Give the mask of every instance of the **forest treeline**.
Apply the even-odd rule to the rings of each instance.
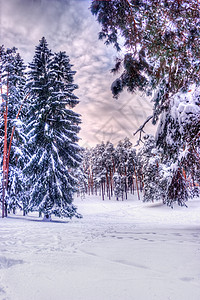
[[[173,179],[177,170],[172,162],[163,160],[163,151],[157,147],[155,138],[151,135],[144,135],[144,143],[139,149],[134,148],[128,137],[121,141],[115,146],[110,142],[105,143],[103,142],[90,149],[83,150],[83,159],[82,166],[76,174],[79,179],[79,188],[78,193],[83,196],[86,194],[91,195],[97,195],[101,196],[102,200],[114,198],[117,200],[126,200],[129,194],[137,193],[137,198],[146,202],[162,201],[166,204],[172,207],[176,201],[180,205],[186,205],[185,200],[180,194],[186,192],[189,199],[199,194],[199,173],[191,175],[187,177],[183,166],[176,182]],[[167,196],[170,190],[177,191],[177,196],[170,198]]]
[[[49,49],[45,38],[41,39],[31,62],[26,67],[15,46],[11,49],[0,46],[0,100],[1,104],[0,125],[1,172],[2,183],[1,198],[2,218],[17,208],[23,209],[24,213],[37,210],[48,219],[53,215],[66,217],[79,216],[72,202],[78,185],[81,192],[92,193],[101,193],[102,198],[115,196],[117,200],[126,198],[128,192],[143,190],[143,201],[161,200],[172,208],[175,202],[182,206],[186,205],[187,200],[199,193],[200,175],[200,63],[200,4],[198,0],[118,0],[102,1],[92,0],[90,10],[101,26],[99,38],[114,46],[120,54],[111,72],[119,75],[110,88],[115,99],[125,90],[132,93],[140,91],[149,96],[153,105],[152,113],[138,130],[139,140],[143,141],[145,125],[150,121],[158,126],[155,138],[149,135],[144,137],[144,144],[137,152],[126,138],[115,147],[110,143],[98,145],[92,149],[83,151],[78,144],[81,118],[73,109],[79,102],[73,91],[79,87],[73,83],[74,73],[68,56],[62,51],[54,53]]]
[[[171,206],[176,202],[180,205],[186,205],[186,201],[195,194],[198,189],[200,174],[199,162],[200,158],[200,127],[199,123],[200,115],[200,4],[198,0],[117,0],[103,1],[93,0],[91,4],[91,11],[100,25],[99,39],[104,41],[106,45],[113,45],[119,54],[111,71],[117,76],[111,86],[112,93],[114,98],[119,98],[124,89],[131,93],[142,91],[144,95],[150,96],[153,107],[152,113],[138,130],[139,140],[142,140],[146,124],[150,121],[157,125],[157,129],[154,145],[148,155],[148,150],[144,150],[143,157],[142,177],[144,196],[144,201],[149,200],[163,199],[164,202]],[[140,179],[140,167],[137,165],[138,175]]]

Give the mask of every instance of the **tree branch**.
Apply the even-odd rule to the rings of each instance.
[[[150,116],[149,116],[143,124],[137,129],[135,133],[133,133],[134,137],[139,131],[139,138],[136,145],[137,147],[141,141],[143,144],[142,137],[142,133],[145,133],[144,130],[143,130],[146,125],[153,117],[153,115],[152,115]]]

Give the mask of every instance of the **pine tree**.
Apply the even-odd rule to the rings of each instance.
[[[24,170],[27,177],[27,184],[30,188],[30,197],[29,210],[39,210],[39,212],[44,214],[45,219],[50,219],[52,214],[66,217],[80,216],[76,211],[76,207],[72,204],[74,192],[77,190],[77,180],[73,175],[73,169],[78,168],[81,162],[80,148],[77,143],[78,139],[77,134],[80,129],[79,124],[81,123],[80,116],[71,109],[78,103],[78,98],[72,93],[78,86],[72,83],[75,72],[71,70],[72,65],[69,62],[69,58],[65,52],[61,52],[52,54],[44,37],[39,44],[36,48],[35,54],[32,62],[29,66],[30,70],[28,74],[28,87],[30,91],[30,108],[27,115],[27,126],[28,148],[30,155],[30,159]]]
[[[91,153],[92,149],[84,149],[83,154],[83,158],[82,165],[85,178],[84,184],[85,188],[85,192],[86,194],[90,194],[90,177],[91,161]]]
[[[166,137],[162,143],[166,147],[162,159],[164,163],[170,162],[171,166],[170,168],[171,172],[171,179],[169,187],[169,194],[166,203],[172,206],[173,202],[177,201],[182,207],[188,199],[199,193],[197,186],[199,183],[199,142],[199,120],[200,110],[199,106],[200,102],[200,89],[193,84],[188,91],[184,93],[177,93],[173,98],[170,104],[170,116],[172,120],[169,124],[174,124],[168,129]],[[163,122],[163,127],[158,129],[158,142],[162,137],[163,131],[167,125],[167,124]]]
[[[3,169],[2,175],[3,179],[2,196],[2,216],[7,216],[7,208],[15,210],[17,207],[21,207],[20,199],[23,194],[22,179],[22,175],[21,171],[22,167],[22,153],[25,140],[23,132],[24,126],[22,122],[24,107],[24,101],[26,100],[25,93],[25,81],[26,83],[25,72],[26,68],[16,48],[6,49],[2,46],[0,49],[0,81],[2,108],[2,113],[0,121],[1,142],[0,146],[3,154],[1,162]]]
[[[138,167],[138,161],[136,153],[136,149],[132,148],[132,144],[128,138],[126,138],[122,141],[120,141],[116,147],[110,142],[105,143],[103,142],[90,149],[85,149],[83,157],[83,171],[85,175],[82,180],[79,186],[83,186],[84,178],[87,178],[87,184],[85,184],[85,193],[89,194],[98,193],[98,191],[101,196],[104,201],[106,196],[110,201],[113,196],[115,196],[117,200],[124,199],[124,195],[126,199],[129,192],[134,193],[134,189],[136,188],[138,192],[138,199],[139,197],[139,188],[137,171]]]
[[[85,157],[87,157],[86,152],[88,152],[87,150],[83,148],[81,152],[82,160],[81,164],[78,168],[70,170],[72,171],[72,173],[73,177],[77,178],[78,182],[78,186],[77,193],[78,196],[81,196],[81,198],[84,198],[86,193],[87,193],[87,172],[85,166],[85,161],[86,161]]]
[[[119,199],[123,200],[124,192],[124,184],[123,179],[121,175],[119,173],[115,172],[113,177],[114,185],[114,193],[117,201],[119,201]]]
[[[127,174],[128,188],[131,192],[132,193],[134,194],[135,188],[137,191],[138,199],[140,199],[139,191],[138,178],[137,170],[138,164],[137,153],[135,148],[130,148],[128,152],[127,170]]]
[[[143,201],[146,202],[152,202],[162,200],[164,201],[163,197],[167,192],[166,187],[165,185],[165,189],[162,189],[163,185],[161,173],[162,168],[161,159],[161,154],[159,150],[157,149],[156,144],[155,138],[151,135],[147,135],[144,137],[145,141],[144,146],[139,150],[138,156],[141,161],[140,162],[142,166],[143,188]]]
[[[115,150],[113,145],[111,142],[107,142],[106,144],[105,151],[105,156],[106,172],[106,176],[107,194],[107,195],[110,200],[113,195],[113,176],[115,172],[115,167],[116,163],[115,158]]]
[[[128,153],[132,145],[132,144],[127,137],[123,141],[119,141],[119,142],[117,145],[115,153],[116,159],[116,169],[118,174],[117,179],[118,184],[116,185],[118,186],[120,185],[122,200],[124,199],[124,193],[127,200],[128,180],[127,182],[128,176],[127,177],[128,165]]]
[[[97,182],[100,187],[102,199],[104,200],[105,199],[106,191],[106,164],[105,147],[106,147],[104,142],[101,142],[103,143],[97,145],[94,150],[95,156],[94,155],[95,162],[93,159],[93,162],[92,175],[94,179],[94,175],[95,177]],[[93,179],[92,180],[93,182]]]
[[[186,91],[191,82],[195,83],[199,83],[199,56],[200,51],[199,28],[200,17],[199,13],[200,5],[198,0],[142,0],[138,1],[132,0],[122,0],[100,1],[92,0],[91,10],[92,14],[96,16],[98,21],[102,26],[102,30],[99,34],[99,39],[104,39],[106,44],[112,44],[119,52],[123,45],[127,50],[126,54],[116,61],[116,65],[113,69],[113,72],[123,70],[122,74],[115,82],[112,89],[115,97],[125,88],[132,92],[138,89],[144,90],[152,92],[152,88],[158,91],[155,101],[156,110],[155,115],[155,121],[160,112],[167,106],[170,99],[170,94],[174,94],[183,89]],[[121,47],[122,41],[125,42]]]
[[[140,149],[138,153],[138,157],[142,166],[143,190],[143,201],[146,202],[163,201],[163,203],[173,208],[174,204],[177,203],[181,206],[186,206],[186,202],[190,195],[188,187],[189,187],[185,174],[181,160],[175,161],[173,159],[167,158],[164,159],[165,155],[162,149],[158,149],[155,138],[150,135],[145,135],[145,142],[144,146]]]
[[[199,114],[198,110],[190,110],[190,117],[193,121],[188,118],[183,120],[178,113],[174,114],[175,103],[181,94],[188,99],[186,102],[190,102],[190,94],[192,84],[195,90],[199,86],[200,70],[199,66],[200,62],[200,34],[199,30],[200,18],[200,4],[198,0],[163,0],[159,1],[151,0],[143,0],[139,1],[129,0],[113,0],[109,1],[92,1],[91,10],[93,14],[97,16],[97,20],[103,26],[98,38],[106,40],[106,44],[113,44],[118,51],[120,51],[121,36],[123,36],[124,46],[127,50],[126,54],[116,60],[116,64],[112,71],[115,73],[122,70],[121,75],[115,80],[111,88],[115,98],[126,88],[131,92],[139,90],[145,91],[148,96],[156,95],[152,98],[154,106],[152,114],[138,130],[142,134],[145,124],[151,119],[155,125],[159,120],[159,128],[156,141],[158,147],[162,153],[162,163],[166,164],[166,168],[169,172],[163,171],[163,180],[168,182],[168,191],[166,203],[170,205],[175,202],[183,206],[188,197],[189,189],[186,179],[190,177],[194,178],[194,173],[199,173],[198,161],[199,163],[198,150],[199,129],[198,122]],[[189,132],[187,128],[191,128],[191,123],[197,127]],[[185,176],[185,171],[190,169],[192,173]],[[197,169],[187,167],[193,163]],[[165,175],[170,173],[171,182]],[[191,154],[182,156],[183,151]],[[180,190],[177,193],[177,185]],[[198,103],[198,95],[196,100]]]

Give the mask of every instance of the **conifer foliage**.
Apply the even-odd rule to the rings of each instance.
[[[106,197],[110,200],[113,196],[118,200],[123,200],[127,199],[128,193],[133,193],[137,191],[138,198],[140,199],[139,190],[139,181],[142,187],[141,179],[138,178],[138,165],[136,150],[132,148],[132,144],[128,138],[125,138],[122,142],[121,140],[115,148],[111,142],[98,144],[94,148],[85,150],[83,157],[83,161],[82,166],[85,176],[79,176],[79,193],[93,194],[98,195],[99,193],[104,201]]]
[[[27,126],[26,130],[29,159],[24,171],[27,179],[27,186],[30,190],[30,200],[28,210],[37,210],[44,215],[45,219],[50,219],[52,214],[65,217],[80,216],[76,211],[76,207],[72,204],[73,194],[76,189],[77,181],[72,174],[72,170],[78,168],[81,161],[80,148],[77,144],[78,139],[77,134],[80,129],[79,124],[81,123],[80,116],[71,109],[78,103],[78,98],[72,93],[78,86],[72,83],[75,72],[71,70],[72,65],[70,64],[69,59],[65,52],[53,53],[49,50],[46,40],[43,37],[36,49],[32,63],[29,64],[28,81],[27,87],[30,91],[29,102],[29,109],[27,115]]]
[[[1,106],[0,129],[0,146],[2,155],[1,157],[2,183],[2,217],[7,216],[7,209],[12,209],[14,210],[21,205],[20,199],[22,194],[22,152],[23,145],[25,140],[24,135],[24,126],[22,122],[23,104],[26,99],[26,92],[25,85],[26,81],[25,72],[25,66],[16,48],[6,49],[2,46],[0,48],[0,94]],[[16,200],[16,193],[18,197]]]
[[[116,147],[110,142],[98,144],[93,148],[84,150],[82,168],[84,172],[77,176],[79,180],[79,194],[100,195],[103,200],[114,198],[118,201],[121,200],[127,200],[129,195],[136,193],[138,200],[142,200],[145,202],[153,202],[157,201],[162,202],[172,208],[176,203],[181,206],[186,206],[186,201],[199,194],[199,150],[195,151],[193,145],[188,146],[182,151],[178,161],[165,157],[164,150],[157,147],[156,140],[153,135],[145,135],[143,146],[136,150],[128,138],[118,142]],[[178,107],[182,112],[182,118],[189,109],[189,104],[185,103],[185,114],[183,107]],[[191,95],[191,103],[193,98]]]
[[[194,84],[199,83],[199,75],[200,41],[199,37],[200,13],[200,4],[198,0],[142,0],[138,1],[132,0],[117,0],[101,1],[93,0],[91,7],[91,11],[97,18],[98,22],[102,25],[102,29],[99,35],[99,39],[104,39],[106,44],[113,44],[119,52],[123,46],[128,50],[122,59],[117,59],[116,65],[113,71],[124,70],[115,83],[113,92],[116,97],[126,86],[129,91],[134,91],[138,88],[147,90],[158,89],[158,96],[155,100],[155,108],[156,106],[155,118],[168,104],[170,94],[174,94],[183,89],[187,90],[192,81]],[[124,43],[121,47],[122,41]]]
[[[113,82],[111,89],[115,98],[126,88],[131,92],[139,90],[145,91],[147,95],[151,96],[154,106],[152,114],[138,130],[141,134],[145,125],[151,119],[154,125],[160,120],[155,142],[158,151],[161,155],[157,172],[166,184],[166,203],[173,207],[174,201],[183,206],[189,197],[191,191],[190,178],[193,182],[191,186],[196,186],[199,170],[199,121],[199,112],[200,56],[200,4],[198,0],[117,0],[101,1],[93,0],[91,7],[91,11],[97,18],[102,27],[99,38],[104,39],[106,44],[113,44],[117,50],[121,50],[120,43],[125,50],[117,60],[113,72],[121,72],[120,76]],[[153,165],[148,164],[150,179]],[[156,171],[157,160],[154,161]],[[150,199],[152,194],[149,192]],[[149,181],[147,176],[145,180]]]
[[[81,149],[77,143],[79,139],[77,135],[79,133],[81,120],[79,115],[72,110],[80,102],[72,92],[79,87],[73,83],[75,72],[71,70],[72,66],[68,57],[65,52],[52,53],[44,37],[36,48],[33,60],[29,65],[29,72],[15,48],[7,49],[0,47],[0,96],[1,104],[0,127],[0,146],[2,154],[0,162],[2,183],[1,200],[2,217],[6,217],[8,212],[17,208],[23,209],[24,215],[30,211],[36,210],[44,214],[44,219],[51,219],[51,214],[70,218],[74,216],[81,217],[76,208],[72,203],[74,193],[77,189],[77,182],[76,175],[81,173],[80,165],[82,160]]]

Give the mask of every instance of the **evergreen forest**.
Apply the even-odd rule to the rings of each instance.
[[[99,39],[104,41],[106,45],[113,45],[119,53],[111,72],[118,76],[110,86],[115,99],[125,90],[133,94],[142,91],[153,104],[152,115],[137,129],[138,145],[136,149],[127,137],[116,145],[105,141],[90,149],[84,149],[79,146],[79,132],[81,128],[81,116],[73,110],[80,100],[73,92],[79,87],[74,82],[75,71],[66,52],[51,52],[45,37],[41,39],[36,47],[32,61],[26,66],[16,48],[0,47],[0,86],[1,108],[0,122],[1,176],[1,203],[2,217],[6,217],[11,212],[15,213],[16,209],[22,210],[24,215],[31,211],[38,211],[39,215],[49,220],[52,215],[70,218],[74,216],[81,217],[73,203],[73,193],[101,195],[103,200],[114,197],[118,200],[126,200],[129,193],[137,193],[138,199],[147,202],[161,200],[171,208],[176,203],[184,207],[189,199],[199,195],[200,175],[199,161],[200,157],[200,86],[200,9],[198,0],[116,0],[98,1],[91,1],[90,10],[100,25]],[[144,131],[148,122],[152,122],[158,128],[155,137]]]

